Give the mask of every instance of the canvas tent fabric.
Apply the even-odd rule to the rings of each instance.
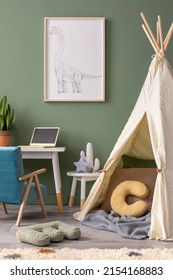
[[[149,232],[149,238],[153,239],[168,240],[173,240],[173,153],[172,145],[173,139],[173,71],[166,58],[161,53],[157,53],[152,59],[147,76],[135,106],[106,163],[105,162],[104,170],[94,184],[91,190],[82,210],[74,214],[74,218],[81,222],[90,211],[100,206],[104,199],[109,185],[109,181],[116,168],[122,167],[122,161],[121,157],[125,154],[139,158],[146,159],[155,159],[157,165],[158,173],[156,181],[151,212],[151,224]]]

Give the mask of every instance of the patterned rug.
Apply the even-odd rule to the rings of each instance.
[[[148,249],[139,249],[141,250],[135,249],[124,248],[118,249],[98,249],[94,248],[90,249],[80,249],[82,250],[76,249],[67,248],[59,249],[47,248],[43,248],[38,248],[30,249],[32,248],[4,249],[6,248],[0,249],[0,259],[3,260],[15,259],[16,260],[57,260],[173,260],[173,249],[160,248]]]

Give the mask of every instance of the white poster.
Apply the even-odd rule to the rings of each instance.
[[[105,18],[49,18],[44,18],[44,101],[83,101],[85,102],[90,101],[105,101]]]

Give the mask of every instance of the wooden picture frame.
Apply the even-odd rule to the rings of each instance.
[[[71,102],[105,102],[105,17],[70,17],[66,18],[62,17],[45,17],[44,20],[44,101]]]

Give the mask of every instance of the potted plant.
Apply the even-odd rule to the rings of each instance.
[[[11,134],[11,130],[15,121],[15,116],[14,111],[10,106],[8,103],[7,98],[5,95],[1,100],[0,103],[0,146],[7,146],[10,144]]]

